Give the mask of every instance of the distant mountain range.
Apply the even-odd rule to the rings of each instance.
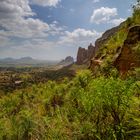
[[[44,60],[40,60],[34,59],[31,57],[23,57],[18,59],[9,57],[1,59],[0,60],[0,66],[48,66],[57,64],[59,61]]]
[[[15,58],[8,57],[6,58],[0,59],[0,61],[1,61],[5,62],[3,61],[8,62],[13,62],[17,61],[21,62],[22,61],[31,61],[35,60],[31,57],[25,57],[17,59]]]

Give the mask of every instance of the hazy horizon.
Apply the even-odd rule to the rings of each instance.
[[[42,58],[38,59],[30,56],[24,56],[22,57],[0,57],[0,60],[11,59],[20,60],[18,59],[30,58],[34,60],[47,61],[58,61],[58,62],[65,59],[66,58],[60,59],[55,59],[57,60],[53,59],[49,60],[50,59],[40,59]],[[74,57],[74,59],[75,59],[75,58]]]

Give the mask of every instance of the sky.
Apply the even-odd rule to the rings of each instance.
[[[59,60],[63,59],[67,56],[71,56],[76,58],[77,51],[79,46],[86,48],[90,43],[94,44],[96,39],[100,37],[106,30],[118,25],[132,15],[132,6],[137,0],[0,0],[0,58],[12,57],[13,58],[18,58],[30,56],[36,59],[53,60]]]

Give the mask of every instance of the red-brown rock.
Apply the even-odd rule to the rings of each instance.
[[[91,58],[95,55],[95,48],[91,43],[88,47],[88,49],[83,48],[79,47],[77,55],[77,59],[76,63],[79,65],[85,64],[85,63],[89,62]]]
[[[136,49],[137,49],[137,45],[139,45],[140,43],[140,26],[134,26],[129,29],[128,35],[122,47],[122,49],[119,55],[115,61],[114,64],[117,69],[118,69],[121,74],[124,74],[130,70],[136,67],[140,67],[140,53],[138,53]]]

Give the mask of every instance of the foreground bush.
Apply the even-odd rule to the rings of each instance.
[[[138,81],[128,80],[122,80],[118,78],[108,77],[110,78],[101,77],[93,79],[90,71],[80,71],[74,79],[70,81],[66,79],[60,83],[58,83],[51,81],[45,84],[35,85],[32,87],[24,90],[20,90],[2,97],[0,100],[0,139],[3,140],[59,140],[70,140],[74,139],[87,140],[135,140],[140,139],[140,111],[139,113],[140,105],[140,101],[139,96],[140,92],[139,88]]]

